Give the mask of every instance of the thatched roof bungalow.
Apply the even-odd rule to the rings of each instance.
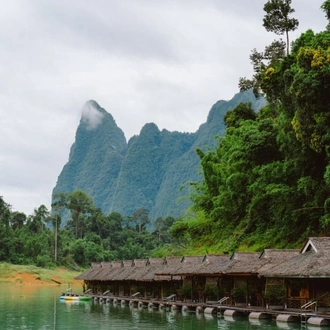
[[[330,245],[330,237],[310,237],[305,243],[299,253],[296,254],[273,267],[264,268],[260,269],[260,276],[267,278],[268,283],[279,283],[278,285],[286,286],[287,301],[288,307],[294,308],[298,308],[309,300],[314,299],[319,301],[319,304],[327,304],[330,306]]]
[[[182,297],[185,290],[189,299],[197,300],[204,299],[212,293],[216,300],[226,295],[238,299],[238,292],[244,286],[244,301],[251,304],[262,305],[270,302],[271,291],[280,288],[284,289],[285,300],[288,307],[298,308],[310,299],[316,299],[321,303],[330,303],[330,275],[330,237],[310,237],[300,250],[266,249],[260,253],[252,252],[236,252],[232,254],[155,258],[93,263],[90,268],[76,278],[81,279],[95,292],[109,291],[119,295],[128,295],[140,291],[144,296],[161,297],[174,293]]]
[[[267,277],[279,277],[302,278],[317,278],[330,277],[330,237],[312,237],[307,240],[301,250],[295,256],[284,261],[276,267],[271,267],[267,269],[262,269],[260,272],[261,275]]]

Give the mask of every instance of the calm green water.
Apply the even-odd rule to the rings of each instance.
[[[203,330],[219,329],[224,330],[250,330],[255,329],[278,330],[282,328],[289,329],[300,329],[300,325],[278,324],[274,321],[258,322],[251,322],[246,319],[238,319],[218,318],[214,316],[194,313],[170,312],[156,310],[142,309],[110,304],[61,302],[58,297],[67,287],[39,286],[18,286],[0,285],[0,330],[9,330],[28,329],[35,330],[58,329],[75,329],[79,330],[92,329],[117,329],[124,330],[143,329],[192,330],[190,329]]]

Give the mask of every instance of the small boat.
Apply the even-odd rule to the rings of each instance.
[[[60,296],[60,300],[69,301],[91,301],[92,299],[92,297],[90,296],[79,295],[69,294],[63,294]]]

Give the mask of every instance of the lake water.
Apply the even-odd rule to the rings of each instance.
[[[1,284],[0,289],[0,330],[15,330],[22,329],[26,330],[71,329],[79,330],[92,329],[112,329],[129,330],[141,329],[192,330],[209,330],[213,329],[230,330],[264,329],[268,330],[291,329],[300,329],[300,324],[290,325],[284,324],[278,324],[273,320],[263,322],[259,321],[251,322],[247,318],[239,319],[218,318],[210,315],[198,314],[194,312],[176,312],[153,310],[146,308],[140,309],[133,307],[109,304],[103,304],[91,302],[83,302],[77,303],[60,301],[59,296],[67,288],[62,286],[53,286],[7,285]],[[79,287],[75,292],[82,292]]]

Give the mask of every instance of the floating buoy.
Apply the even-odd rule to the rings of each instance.
[[[196,313],[202,313],[204,311],[202,307],[201,306],[197,306],[196,309]]]

